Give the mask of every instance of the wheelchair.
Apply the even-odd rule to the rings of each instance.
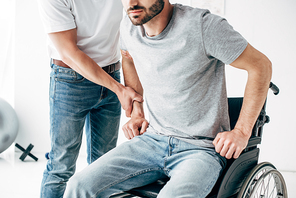
[[[252,135],[246,148],[237,159],[231,159],[227,160],[227,165],[219,179],[217,181],[211,192],[206,198],[235,198],[233,197],[242,198],[288,198],[286,185],[283,177],[279,171],[275,167],[275,166],[268,162],[263,162],[258,165],[259,150],[258,146],[261,142],[263,127],[264,124],[270,121],[269,117],[266,113],[266,101],[253,128]],[[151,184],[113,195],[109,198],[129,198],[133,197],[152,198],[156,198],[159,192],[169,179],[168,177],[166,180],[159,180]],[[239,115],[243,100],[242,96],[237,98],[228,98],[229,113],[231,129],[233,129],[235,125]],[[278,87],[271,82],[270,84],[270,88],[276,96],[279,92]]]

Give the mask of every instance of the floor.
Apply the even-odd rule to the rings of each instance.
[[[13,159],[10,155],[7,160],[7,157],[0,156],[0,198],[39,198],[40,188],[43,172],[45,168],[47,160],[43,153],[33,153],[38,158],[37,162],[27,156],[23,162],[19,158],[22,153],[17,151]],[[87,166],[86,157],[80,155],[77,165],[77,171],[81,170]]]
[[[42,174],[44,170],[47,161],[43,153],[34,153],[35,156],[38,157],[38,161],[36,162],[28,156],[23,162],[19,158],[22,153],[17,151],[14,155],[13,152],[6,151],[0,155],[0,198],[39,198],[40,185],[42,178]],[[296,172],[282,172],[285,179],[287,185],[289,198],[293,198],[296,197]],[[86,157],[80,155],[77,165],[77,171],[81,170],[87,166]]]

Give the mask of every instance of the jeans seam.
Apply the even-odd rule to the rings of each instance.
[[[101,86],[101,90],[99,99],[98,102],[94,105],[97,106],[98,106],[98,105],[104,98],[103,99],[104,93],[104,91],[105,87]]]
[[[90,129],[89,134],[90,137],[88,138],[90,138],[89,143],[91,145],[87,145],[89,146],[89,158],[90,156],[89,162],[92,163],[93,162],[92,159],[92,149],[93,151],[92,146],[93,146],[92,143],[92,127],[91,118],[90,111],[88,116],[89,116],[88,122],[90,123],[88,123],[89,127],[89,131]]]
[[[54,106],[56,94],[56,82],[55,75],[52,75],[50,81],[50,86],[49,101],[52,106]],[[52,114],[51,117],[52,121],[50,124],[50,134],[52,139],[54,139],[55,133],[52,131],[54,131],[55,121],[56,114],[54,110],[50,107],[51,111],[50,114]],[[51,171],[47,171],[46,176],[43,176],[43,185],[45,185],[47,181],[50,176],[54,176],[49,172]],[[50,166],[52,167],[51,155],[56,155],[55,154],[54,152],[50,152],[49,159],[49,160],[46,166],[46,170],[48,170],[49,164],[50,161]],[[45,193],[45,188],[42,188],[40,193],[42,197]],[[52,144],[51,151],[55,150],[54,149],[53,146]],[[51,91],[53,95],[51,96]],[[54,72],[56,73],[55,69]],[[51,99],[52,101],[52,102],[50,101]],[[43,174],[45,174],[44,172]]]
[[[211,190],[210,187],[211,185],[212,187],[213,188],[215,184],[219,178],[219,177],[221,170],[220,170],[218,174],[216,174],[214,178],[210,183],[205,189],[203,192],[205,196],[206,194],[204,193],[211,193],[207,191]]]
[[[99,191],[96,193],[95,194],[93,197],[97,197],[99,193],[100,193],[109,188],[113,186],[129,179],[136,176],[146,173],[154,171],[161,170],[161,168],[152,168],[148,169],[142,170],[132,174],[128,175],[127,176],[112,183],[103,188]]]
[[[55,129],[54,126],[55,128],[56,117],[56,113],[54,109],[56,108],[52,108],[53,113],[52,116],[52,124],[51,128],[52,132],[51,132],[53,137],[51,138],[55,139],[55,132],[54,134]],[[53,88],[52,92],[53,91],[52,103],[52,107],[55,106],[56,96],[56,91],[57,83],[56,78],[54,78],[52,79],[54,83]],[[53,148],[54,145],[55,147],[55,144],[53,144],[51,149],[52,151],[56,149]],[[54,151],[52,154],[56,155],[55,154]],[[50,155],[49,156],[50,158]],[[55,156],[54,157],[55,159]]]
[[[169,172],[172,170],[166,167],[167,160],[167,157],[165,158],[164,159],[163,170],[167,176],[169,176]]]

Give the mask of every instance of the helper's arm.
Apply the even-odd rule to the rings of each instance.
[[[272,72],[272,68],[270,60],[263,54],[254,48],[250,45],[248,45],[242,54],[232,63],[230,65],[240,69],[246,70],[248,73],[248,77],[244,95],[243,105],[237,122],[234,129],[232,131],[219,133],[213,142],[215,146],[216,152],[220,153],[221,156],[224,156],[229,159],[233,157],[234,158],[238,158],[241,153],[246,146],[251,135],[253,127],[257,119],[266,99]]]
[[[49,36],[59,53],[62,59],[62,61],[68,65],[74,70],[89,80],[97,84],[105,87],[109,89],[115,93],[118,97],[124,110],[126,110],[129,115],[132,110],[132,104],[134,100],[142,102],[143,98],[138,94],[134,92],[131,88],[125,87],[121,84],[116,81],[109,75],[88,56],[78,48],[77,43],[77,29],[72,29],[70,30],[53,33],[49,33]]]
[[[123,126],[123,130],[126,137],[126,138],[131,139],[136,136],[143,134],[146,130],[148,126],[148,122],[145,118],[143,106],[143,102],[134,101],[133,106],[132,114],[131,115],[131,119]],[[130,87],[133,89],[142,96],[143,96],[143,89],[140,81],[132,58],[129,54],[128,51],[125,51],[121,50],[122,58],[122,66],[124,77],[125,85],[126,87]]]

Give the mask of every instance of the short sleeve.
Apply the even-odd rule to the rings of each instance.
[[[71,11],[71,6],[70,1],[66,0],[38,0],[39,4],[39,10],[40,14],[46,33],[50,33],[63,31],[72,29],[76,28],[75,19]]]
[[[236,60],[245,49],[247,47],[248,43],[241,34],[234,30],[232,26],[223,18],[219,16],[211,14],[208,12],[203,15],[202,29],[204,45],[207,56],[213,57],[225,63],[225,64],[229,64]]]

